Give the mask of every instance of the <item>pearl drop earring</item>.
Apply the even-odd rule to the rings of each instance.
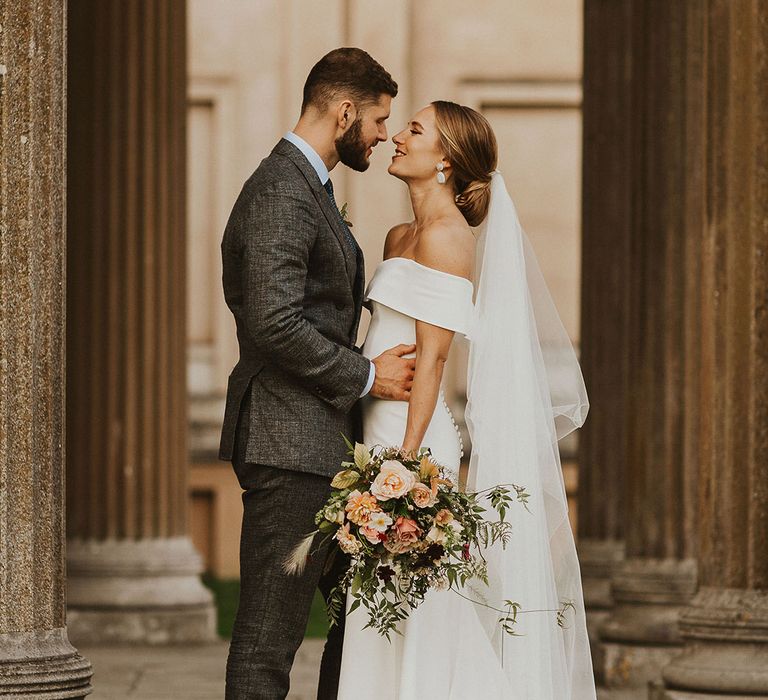
[[[437,180],[439,184],[445,184],[446,178],[444,172],[444,164],[441,162],[436,165],[437,175]]]

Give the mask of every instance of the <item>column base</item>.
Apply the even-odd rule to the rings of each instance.
[[[587,610],[609,610],[613,605],[613,599],[611,589],[611,580],[624,559],[624,543],[619,540],[603,540],[584,538],[578,541],[577,547],[582,580],[584,600]]]
[[[599,631],[609,616],[613,603],[611,591],[611,579],[624,557],[624,543],[618,540],[603,540],[583,538],[578,541],[577,547],[581,572],[586,615],[587,630],[592,652],[593,667],[597,667],[599,660],[597,651],[599,643]]]
[[[0,634],[0,698],[34,698],[40,700],[76,699],[83,698],[93,691],[90,683],[92,671],[90,662],[83,658],[70,643],[65,628],[58,629]]]
[[[692,697],[768,697],[768,591],[749,591],[734,589],[702,589],[681,617],[680,628],[686,643],[684,652],[665,668],[662,674],[667,691],[688,693]]]
[[[679,613],[695,592],[696,570],[694,561],[635,559],[629,559],[622,564],[614,576],[612,585],[615,607],[599,630],[600,640],[596,654],[595,672],[600,684],[608,688],[640,688],[660,678],[661,669],[682,651],[682,640],[678,628]]]
[[[107,643],[167,644],[205,642],[215,640],[216,613],[211,593],[200,581],[201,560],[188,537],[132,541],[72,542],[68,544],[68,603],[67,618],[70,637],[80,645]]]
[[[595,676],[600,687],[610,689],[644,689],[648,683],[659,678],[661,674],[661,669],[671,662],[681,651],[681,646],[657,646],[634,644],[602,642],[593,651]]]
[[[651,686],[646,700],[766,700],[768,696],[762,695],[757,696],[753,695],[727,695],[707,693],[697,693],[693,692],[669,689],[665,688],[662,683],[656,683]]]

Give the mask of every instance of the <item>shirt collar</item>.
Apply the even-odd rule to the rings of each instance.
[[[303,139],[294,133],[290,131],[285,134],[284,139],[288,141],[298,148],[315,170],[323,186],[330,178],[329,172],[322,159],[312,147]]]

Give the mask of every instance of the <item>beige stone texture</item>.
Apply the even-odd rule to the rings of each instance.
[[[0,697],[81,698],[90,693],[91,664],[69,643],[65,623],[64,513],[65,239],[65,12],[61,2],[20,0],[11,6],[0,4]]]

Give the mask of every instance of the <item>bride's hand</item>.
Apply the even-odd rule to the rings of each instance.
[[[372,360],[375,367],[375,379],[369,395],[376,398],[400,401],[409,401],[415,369],[415,358],[406,358],[402,356],[415,352],[417,345],[406,345],[402,344],[386,351]]]

